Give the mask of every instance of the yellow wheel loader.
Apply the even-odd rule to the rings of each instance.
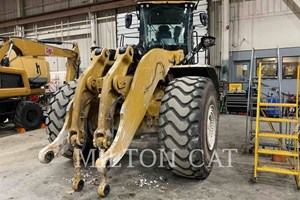
[[[49,64],[45,59],[45,57],[53,56],[56,57],[67,57],[67,68],[66,81],[74,80],[78,75],[80,60],[78,45],[75,43],[71,43],[73,49],[67,49],[59,48],[49,44],[61,45],[62,42],[29,39],[14,37],[1,37],[0,54],[0,124],[8,119],[14,122],[17,126],[25,128],[27,130],[33,130],[38,128],[42,122],[43,118],[43,112],[41,106],[37,103],[38,99],[33,100],[32,95],[41,95],[45,93],[44,87],[47,85],[50,79],[50,73]]]
[[[80,173],[80,164],[92,147],[99,150],[99,157],[96,162],[100,183],[97,193],[104,198],[110,191],[107,175],[109,168],[114,166],[122,159],[135,135],[146,133],[158,133],[158,141],[161,148],[166,152],[165,163],[167,168],[177,175],[190,178],[203,179],[209,175],[212,169],[210,164],[217,142],[219,114],[218,108],[219,100],[219,81],[215,70],[212,66],[194,64],[195,56],[199,50],[204,50],[215,44],[215,38],[208,36],[202,38],[200,43],[193,49],[193,14],[199,1],[138,1],[137,5],[140,24],[140,40],[139,44],[111,50],[106,48],[93,48],[91,65],[85,70],[76,83],[68,84],[52,99],[53,104],[49,111],[48,121],[54,122],[49,127],[52,133],[50,137],[54,141],[39,152],[39,160],[43,163],[49,163],[55,158],[61,155],[73,156],[74,168],[73,190],[80,191],[85,186]],[[129,13],[126,17],[126,28],[130,27],[133,17]]]

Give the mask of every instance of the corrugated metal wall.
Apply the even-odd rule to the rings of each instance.
[[[6,27],[8,28],[4,28],[0,29],[0,35],[2,36],[6,36],[17,35],[15,32],[15,27]]]
[[[201,1],[200,1],[196,12],[195,12],[193,21],[194,21],[195,28],[194,32],[195,30],[198,34],[198,39],[194,39],[194,44],[196,47],[198,41],[199,44],[201,37],[206,36],[208,32],[206,27],[203,27],[202,23],[201,25],[199,14],[205,12],[206,14],[208,7],[207,0],[203,0]],[[201,51],[203,52],[199,52],[198,56],[198,60],[199,64],[207,64],[208,62],[208,60],[207,55],[208,57],[207,51]]]
[[[24,16],[28,16],[35,15],[48,12],[65,9],[74,7],[83,6],[98,2],[109,2],[113,0],[22,0],[23,4],[23,12]],[[10,19],[17,18],[17,1],[19,0],[1,0],[0,13],[0,21]]]
[[[276,14],[291,13],[291,10],[295,9],[295,6],[292,1],[288,0],[254,0],[250,1],[236,0],[232,0],[231,3],[231,13],[236,12],[232,16],[236,18],[237,17],[242,18],[244,17],[255,16],[257,17],[261,15],[268,15],[268,16]]]
[[[112,11],[98,12],[97,15],[97,32],[98,46],[103,47],[111,48],[115,48],[117,47],[116,40],[116,14],[115,10],[110,10]]]
[[[17,17],[17,10],[16,3],[17,5],[17,0],[3,0],[1,1],[0,12],[0,19],[1,21],[15,18]]]
[[[267,49],[281,47],[295,47],[300,46],[300,39],[299,41],[300,30],[299,21],[300,11],[293,2],[292,0],[254,0],[250,1],[240,0],[230,0],[230,51],[240,51],[251,50],[252,48],[259,49]],[[211,30],[220,41],[222,38],[222,14],[222,1],[211,1],[211,6],[212,10],[211,15],[214,20],[210,20]],[[221,54],[220,51],[216,53],[216,57],[220,57],[217,54]]]
[[[82,62],[81,67],[85,68],[89,65],[90,59],[90,47],[92,46],[91,39],[91,33],[90,35],[91,29],[90,22],[87,15],[80,15],[76,16],[67,18],[53,20],[49,20],[45,22],[41,22],[27,25],[25,27],[25,37],[30,38],[43,39],[64,41],[77,42],[79,46],[80,50],[81,58]],[[65,70],[65,59],[57,58],[47,58],[48,62],[49,60],[51,70],[56,71],[61,71]],[[70,45],[65,46],[70,48]]]
[[[238,1],[236,0],[231,2],[231,16],[232,36],[231,34],[232,51],[237,51],[248,50],[252,48],[261,49],[276,48],[277,46],[282,47],[294,47],[300,45],[299,34],[300,34],[299,17],[299,8],[296,9],[295,4],[289,0],[266,0],[244,1]]]
[[[136,16],[137,15],[133,15],[133,20],[132,25],[130,29],[127,29],[125,26],[125,15],[128,13],[135,13],[135,7],[127,7],[129,8],[118,9],[117,20],[117,30],[118,46],[123,46],[126,44],[138,44],[139,40],[139,32],[138,30],[139,26],[139,22]]]
[[[63,40],[68,37],[72,36],[90,34],[90,26],[89,22],[88,17],[85,13],[84,15],[80,15],[66,18],[51,20],[25,25],[25,33],[26,37],[31,37],[41,39],[59,39]]]
[[[42,13],[54,11],[68,8],[86,5],[90,4],[94,2],[93,0],[25,0],[24,3],[25,16],[28,16]],[[106,1],[101,1],[104,2]]]

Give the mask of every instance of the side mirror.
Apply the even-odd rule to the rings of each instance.
[[[130,28],[132,24],[132,20],[133,18],[132,14],[126,14],[125,19],[125,26],[128,30]]]
[[[203,12],[199,14],[201,24],[204,26],[207,26],[208,24],[208,14]]]
[[[203,48],[207,48],[215,45],[216,39],[215,37],[209,36],[205,36],[201,38],[201,41]]]

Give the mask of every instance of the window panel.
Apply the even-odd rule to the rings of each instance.
[[[297,70],[298,66],[300,63],[300,57],[283,57],[283,65],[282,75],[283,79],[296,79],[297,77]]]
[[[239,62],[235,63],[236,68],[235,73],[235,81],[244,81],[248,80],[249,75],[248,66],[247,62]]]
[[[257,59],[257,74],[258,76],[258,71],[259,63],[262,63],[262,77],[265,78],[276,78],[277,76],[278,66],[278,62],[277,58],[259,58],[261,59]]]

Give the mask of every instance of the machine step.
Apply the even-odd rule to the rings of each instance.
[[[299,172],[295,171],[296,170],[281,168],[277,167],[263,166],[258,166],[257,169],[259,171],[265,172],[278,173],[282,174],[295,175],[299,175]]]
[[[299,154],[294,152],[282,150],[278,150],[266,149],[259,149],[258,152],[260,154],[276,155],[278,155],[292,157],[299,157]]]
[[[285,103],[266,103],[262,102],[261,101],[260,106],[275,107],[297,107],[297,104]]]
[[[298,123],[298,120],[296,119],[280,118],[274,118],[263,117],[259,118],[260,121],[267,122],[275,122],[282,123],[280,122],[285,123]]]
[[[259,133],[275,134],[277,134],[275,135],[279,134],[279,132],[275,132],[275,133],[272,131],[264,131],[264,130]],[[255,134],[257,132],[255,130],[251,130],[250,132]]]
[[[277,133],[278,134],[264,132],[262,132],[258,134],[259,137],[270,138],[286,139],[291,139],[298,140],[298,136],[296,135],[279,134]]]

